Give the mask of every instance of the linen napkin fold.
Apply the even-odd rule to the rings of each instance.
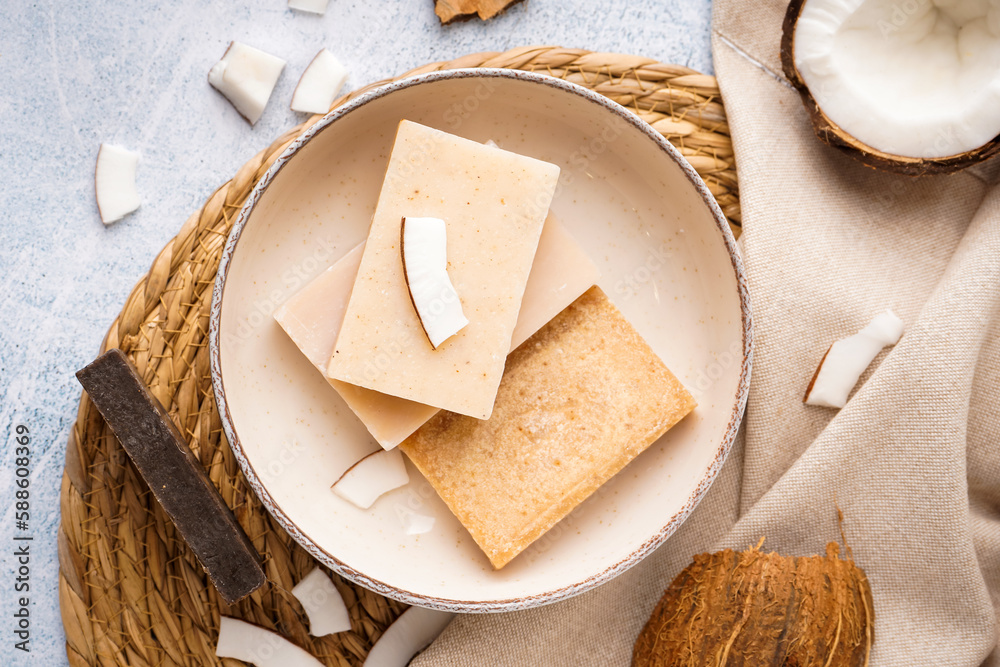
[[[695,553],[729,547],[742,549],[766,535],[765,547],[790,555],[822,554],[826,543],[839,537],[836,506],[845,512],[844,530],[856,560],[866,571],[873,589],[876,622],[873,666],[1000,664],[997,617],[1000,612],[1000,185],[995,184],[998,161],[954,175],[915,179],[875,172],[819,143],[799,99],[781,73],[778,51],[785,2],[717,0],[713,12],[713,53],[736,149],[744,226],[742,241],[756,324],[755,362],[744,429],[715,484],[686,523],[654,554],[612,582],[568,601],[524,612],[459,617],[413,665],[629,665],[633,642],[664,589]],[[839,411],[803,405],[801,396],[820,358],[834,340],[856,332],[886,307],[902,317],[907,329],[900,343],[877,359],[847,406]]]

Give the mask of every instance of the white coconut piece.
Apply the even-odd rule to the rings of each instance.
[[[831,346],[821,362],[806,393],[804,403],[811,405],[838,408],[845,406],[850,393],[867,367],[885,346],[896,344],[902,335],[904,327],[902,320],[889,309],[874,318],[869,324],[856,334],[837,341]]]
[[[423,217],[403,217],[400,246],[405,279],[411,299],[421,324],[433,348],[437,348],[446,340],[468,325],[469,321],[464,315],[459,297],[447,273],[447,242],[446,225],[442,219]]]
[[[392,490],[408,484],[409,479],[401,453],[397,448],[392,450],[379,450],[363,458],[348,469],[331,487],[335,494],[362,509],[368,509],[379,497]]]
[[[309,631],[311,635],[319,637],[351,630],[351,624],[348,609],[342,597],[332,581],[318,566],[294,586],[291,592],[303,606],[309,621]]]
[[[136,174],[139,154],[119,146],[102,143],[99,149],[95,171],[95,191],[97,204],[102,221],[107,226],[139,208],[141,201],[136,186]]]
[[[320,50],[303,73],[294,92],[290,107],[293,111],[318,114],[324,114],[329,111],[338,93],[345,83],[348,76],[348,71],[330,51],[324,48]]]
[[[993,0],[924,0],[906,3],[895,0],[806,0],[794,32],[794,63],[807,87],[824,113],[846,133],[885,153],[914,158],[939,158],[957,155],[979,148],[1000,134],[1000,6]]]
[[[323,15],[326,11],[329,0],[289,0],[288,3],[289,8],[296,10]]]
[[[285,64],[284,60],[248,45],[235,41],[230,45],[220,61],[213,66],[208,75],[209,83],[227,98],[241,115],[252,125],[256,123],[266,106]]]
[[[237,659],[254,664],[258,667],[324,667],[320,661],[302,648],[294,644],[282,636],[258,626],[238,619],[222,616],[220,620],[220,630],[216,651],[218,657]]]
[[[433,528],[436,521],[434,517],[407,510],[401,517],[403,527],[405,534],[411,536],[424,534],[430,532]]]
[[[416,654],[425,648],[440,635],[454,617],[453,613],[413,606],[408,609],[389,627],[372,648],[364,663],[364,667],[405,667]]]

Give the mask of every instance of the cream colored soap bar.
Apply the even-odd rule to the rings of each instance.
[[[327,373],[330,378],[480,419],[490,417],[541,231],[556,185],[560,169],[554,165],[458,137],[404,120],[400,124],[356,280]],[[446,223],[448,272],[470,324],[435,349],[431,347],[408,295],[400,254],[401,219],[405,216],[442,218]]]
[[[523,297],[520,312],[512,335],[511,350],[520,345],[594,284],[601,277],[597,268],[563,225],[550,216],[545,222]],[[362,256],[364,244],[360,244],[283,304],[274,314],[276,320],[311,363],[324,373],[336,341]],[[327,378],[383,448],[391,450],[438,412],[437,408]]]

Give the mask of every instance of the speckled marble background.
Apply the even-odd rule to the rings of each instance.
[[[105,332],[138,277],[186,219],[239,165],[301,119],[287,107],[299,74],[322,46],[331,49],[351,71],[348,87],[357,87],[431,61],[528,44],[548,44],[637,54],[710,72],[708,0],[529,0],[487,24],[477,20],[442,28],[433,13],[432,0],[332,0],[325,16],[292,12],[282,0],[134,0],[130,2],[5,0],[0,3],[0,282],[0,428],[5,442],[0,480],[0,554],[0,665],[66,665],[57,595],[56,529],[59,519],[58,495],[66,441],[81,390],[72,373],[93,358]],[[206,81],[207,72],[235,38],[289,61],[262,119],[252,129]],[[101,142],[118,143],[141,153],[137,184],[144,202],[140,210],[106,230],[100,222],[93,196],[93,164]],[[31,535],[30,655],[14,649],[15,563],[13,557],[13,534]],[[16,531],[14,512],[14,428],[26,424],[32,437],[30,530]]]

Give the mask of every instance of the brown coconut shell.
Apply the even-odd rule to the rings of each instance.
[[[873,168],[911,176],[951,173],[967,168],[1000,153],[1000,136],[973,150],[959,154],[938,158],[917,158],[894,155],[879,150],[857,139],[845,131],[827,116],[810,92],[795,65],[794,52],[794,33],[800,15],[806,0],[791,0],[784,19],[781,46],[781,60],[784,73],[799,93],[813,125],[816,135],[826,144]]]
[[[828,667],[860,667],[868,665],[874,636],[874,610],[870,586],[864,573],[850,558],[841,560],[837,543],[828,544],[826,556],[790,557],[760,551],[760,546],[739,553],[730,550],[700,555],[672,581],[635,642],[632,667],[693,667],[697,666],[798,667],[821,665]]]
[[[442,24],[447,24],[457,20],[467,20],[477,16],[482,20],[487,20],[503,12],[510,6],[523,0],[435,0],[435,11]]]

